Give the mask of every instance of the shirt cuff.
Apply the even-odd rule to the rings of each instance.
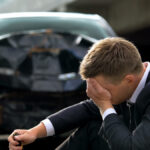
[[[117,114],[114,108],[109,108],[105,110],[102,116],[103,120],[110,114],[114,114],[113,113]]]
[[[44,124],[45,128],[46,126],[47,136],[51,136],[55,135],[55,131],[54,127],[49,119],[44,119],[46,120],[40,121]]]

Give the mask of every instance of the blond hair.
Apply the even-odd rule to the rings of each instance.
[[[142,69],[142,62],[141,57],[137,49],[134,44],[122,38],[117,37],[114,37],[110,38],[106,38],[95,43],[85,56],[82,61],[80,67],[80,74],[83,80],[94,77],[98,75],[102,75],[106,77],[108,77],[116,81],[118,81],[122,79],[126,74],[133,73],[133,74],[140,73]]]

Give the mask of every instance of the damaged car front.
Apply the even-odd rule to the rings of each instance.
[[[4,134],[12,132],[15,128],[29,128],[35,125],[47,116],[65,107],[81,101],[87,98],[85,91],[86,86],[84,81],[82,81],[78,72],[80,63],[87,51],[97,40],[116,35],[105,19],[98,15],[92,15],[76,13],[64,13],[42,12],[38,13],[18,13],[0,14],[0,89],[1,87],[0,96],[0,133]]]

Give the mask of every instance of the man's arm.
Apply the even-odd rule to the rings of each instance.
[[[17,146],[18,144],[17,140],[18,141],[22,141],[22,144],[25,145],[31,143],[37,139],[38,138],[45,137],[47,136],[47,132],[50,132],[52,136],[54,133],[55,132],[57,134],[63,133],[70,130],[78,127],[83,124],[92,119],[97,119],[101,120],[101,117],[99,113],[99,110],[95,104],[91,100],[87,100],[85,101],[84,101],[66,108],[52,115],[48,116],[48,125],[51,125],[47,127],[51,131],[47,131],[47,128],[44,123],[46,122],[42,122],[38,124],[38,125],[28,130],[21,130],[19,129],[14,131],[8,138],[9,144],[10,149],[19,150],[20,150],[22,149],[21,145],[20,147]],[[21,134],[15,137],[16,141],[13,138],[13,134],[17,132],[17,133]]]
[[[142,150],[149,149],[150,145],[150,124],[150,106],[149,106],[146,111],[146,112],[143,117],[141,122],[136,128],[133,132],[130,132],[128,128],[127,128],[122,120],[120,120],[117,114],[111,114],[107,116],[104,120],[102,125],[105,138],[112,150]]]
[[[92,100],[86,100],[79,103],[66,108],[56,113],[49,116],[48,117],[48,118],[52,124],[54,128],[55,132],[56,135],[62,133],[63,133],[70,130],[78,127],[92,119],[97,119],[102,120],[101,117],[100,113],[99,115],[99,110],[97,106],[94,104]]]

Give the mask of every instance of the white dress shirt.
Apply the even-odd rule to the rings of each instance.
[[[147,66],[143,76],[138,85],[136,89],[129,100],[126,100],[131,103],[135,103],[138,96],[140,92],[141,92],[145,85],[146,81],[147,78],[150,71],[150,64],[149,62],[145,62],[144,64],[143,62],[143,65]],[[54,127],[52,123],[49,119],[46,119],[41,122],[45,125],[47,133],[47,136],[51,136],[55,135],[55,131]],[[115,113],[116,113],[115,109],[113,108],[109,108],[106,110],[105,111],[102,116],[103,120],[110,114]]]

